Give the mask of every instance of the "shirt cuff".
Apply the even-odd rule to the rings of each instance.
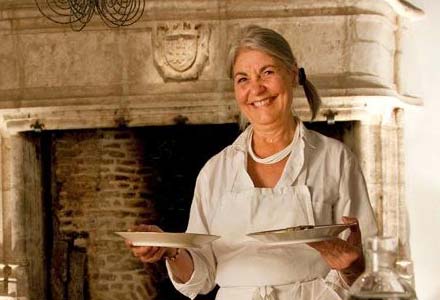
[[[336,270],[331,270],[328,274],[325,279],[325,281],[341,298],[342,299],[348,299],[348,291],[350,287],[345,281],[341,273]]]
[[[344,277],[343,277],[341,272],[337,271],[338,276],[339,278],[339,282],[342,288],[345,288],[343,289],[347,290],[351,287],[350,286],[345,280]]]
[[[191,250],[186,249],[190,254],[192,258],[194,265],[194,269],[192,275],[188,281],[183,283],[176,278],[172,272],[171,266],[167,260],[165,262],[168,274],[171,281],[174,287],[181,293],[191,299],[194,299],[198,294],[200,290],[203,285],[206,275],[207,270],[203,270],[203,264],[199,256]]]

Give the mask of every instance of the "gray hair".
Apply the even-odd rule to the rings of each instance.
[[[303,69],[302,72],[298,72],[298,67],[296,59],[287,40],[282,35],[271,29],[262,27],[255,25],[251,25],[242,29],[237,39],[234,40],[229,50],[227,63],[229,76],[231,79],[233,76],[233,68],[237,57],[241,49],[249,49],[258,50],[268,54],[279,61],[287,70],[296,72],[299,82],[303,87],[312,115],[312,120],[316,117],[321,103],[321,99],[314,86],[306,77]]]

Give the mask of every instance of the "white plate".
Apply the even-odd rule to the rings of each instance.
[[[272,245],[282,245],[313,242],[328,240],[337,237],[339,233],[350,227],[350,225],[344,224],[336,224],[334,225],[323,225],[311,226],[307,225],[281,229],[277,230],[266,231],[258,232],[247,234],[247,236],[251,237],[265,243]]]
[[[152,246],[167,247],[190,248],[200,248],[205,245],[221,237],[218,236],[205,234],[181,233],[159,232],[116,232],[114,233],[132,242],[133,246]]]

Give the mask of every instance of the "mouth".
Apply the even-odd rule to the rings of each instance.
[[[277,97],[267,97],[269,98],[260,99],[262,100],[255,101],[249,104],[257,108],[267,106],[272,103],[275,99]]]

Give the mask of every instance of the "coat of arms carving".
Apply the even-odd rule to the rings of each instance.
[[[181,22],[179,23],[165,24],[159,25],[154,29],[152,37],[153,41],[154,61],[160,73],[165,80],[186,80],[197,79],[207,61],[209,54],[209,42],[210,32],[209,27],[205,24],[192,24],[188,22]]]

